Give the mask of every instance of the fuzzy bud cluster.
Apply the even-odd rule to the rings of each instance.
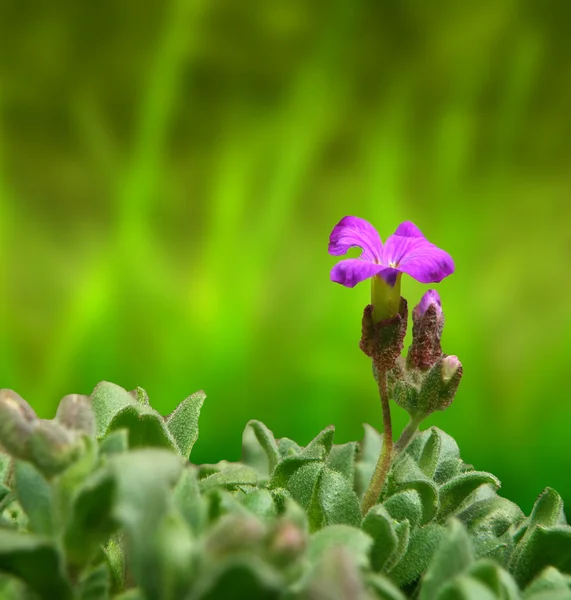
[[[413,326],[413,340],[405,360],[398,360],[388,376],[389,388],[396,403],[417,420],[422,420],[436,410],[445,410],[453,401],[463,373],[462,365],[457,356],[442,354],[441,339],[444,323],[444,317],[440,297],[436,291],[428,290],[412,312]]]

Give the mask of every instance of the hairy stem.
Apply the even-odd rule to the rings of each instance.
[[[422,420],[422,417],[416,416],[411,416],[410,421],[404,429],[396,442],[394,446],[394,450],[395,456],[403,451],[404,451],[411,441],[418,430],[419,425]]]
[[[378,460],[369,486],[365,493],[362,503],[362,514],[364,515],[376,504],[384,486],[391,464],[393,452],[392,426],[388,393],[387,388],[387,375],[385,370],[377,367],[378,375],[377,379],[382,408],[383,420],[383,427],[384,431],[382,449]]]

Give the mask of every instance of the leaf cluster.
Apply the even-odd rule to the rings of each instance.
[[[53,421],[41,420],[21,397],[6,389],[0,394],[0,598],[10,600],[213,600],[232,597],[275,600],[401,600],[412,597],[421,600],[552,600],[571,598],[571,527],[566,524],[561,498],[554,490],[545,489],[527,518],[515,504],[497,494],[499,480],[464,463],[454,439],[435,427],[419,433],[395,461],[379,501],[364,517],[360,503],[383,443],[382,436],[367,425],[361,443],[334,444],[334,428],[329,426],[304,447],[287,438],[278,439],[259,421],[250,421],[244,430],[241,461],[196,466],[188,460],[198,435],[198,419],[205,395],[200,392],[189,397],[167,418],[153,410],[143,389],[130,392],[106,382],[99,384],[91,396],[65,396]]]

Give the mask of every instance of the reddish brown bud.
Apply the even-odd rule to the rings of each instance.
[[[408,312],[406,300],[401,297],[399,311],[397,316],[375,323],[373,317],[373,306],[369,305],[365,308],[362,321],[362,335],[360,343],[361,350],[372,359],[376,369],[388,371],[394,367],[402,351],[406,333]]]

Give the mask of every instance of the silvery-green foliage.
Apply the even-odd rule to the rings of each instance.
[[[497,493],[500,483],[494,476],[464,463],[454,440],[435,426],[416,435],[409,446],[396,457],[378,504],[363,516],[359,505],[382,446],[382,436],[368,425],[361,443],[334,444],[334,429],[329,426],[304,447],[287,438],[277,439],[264,424],[251,420],[244,429],[241,461],[194,466],[188,459],[198,435],[198,419],[205,395],[200,392],[189,397],[166,419],[153,409],[144,390],[130,391],[102,382],[89,397],[74,395],[64,397],[53,421],[40,420],[28,404],[13,391],[0,391],[0,598],[8,600],[214,600],[228,598],[303,600],[401,600],[412,597],[421,600],[553,600],[571,598],[571,527],[567,526],[560,496],[548,488],[539,497],[530,517]]]

